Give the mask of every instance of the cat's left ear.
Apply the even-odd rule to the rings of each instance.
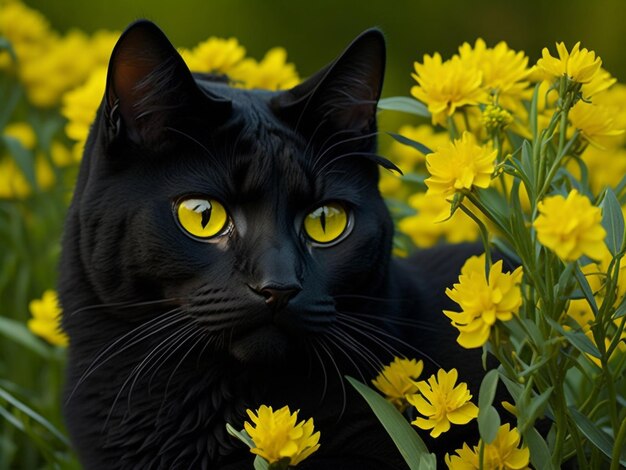
[[[231,101],[210,95],[199,88],[182,58],[162,31],[152,21],[140,20],[130,25],[121,36],[113,50],[108,69],[104,108],[107,127],[113,137],[123,137],[138,145],[155,148],[168,141],[163,135],[168,126],[181,127],[198,116],[216,120],[228,118],[231,108]]]
[[[319,131],[321,126],[326,128],[325,133],[331,134],[337,131],[348,131],[357,134],[369,133],[376,129],[376,113],[377,103],[380,97],[383,83],[386,53],[384,37],[380,30],[370,29],[358,36],[336,60],[299,85],[276,96],[271,103],[275,112],[293,125],[300,132],[310,135],[314,132]]]

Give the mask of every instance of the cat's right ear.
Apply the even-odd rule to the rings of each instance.
[[[163,134],[172,127],[178,128],[199,115],[211,117],[217,120],[225,120],[231,112],[231,101],[210,95],[198,88],[192,75],[181,57],[162,31],[152,21],[140,20],[130,25],[120,37],[113,50],[108,69],[104,108],[106,125],[111,137],[128,139],[133,143],[150,148],[158,147],[169,140]]]

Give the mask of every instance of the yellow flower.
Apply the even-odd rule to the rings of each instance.
[[[253,424],[245,421],[244,428],[253,441],[255,446],[251,452],[262,457],[271,464],[287,457],[290,465],[296,465],[319,449],[320,432],[313,433],[314,426],[312,417],[307,421],[302,421],[296,424],[298,412],[291,413],[288,405],[274,412],[271,406],[262,405],[255,414],[251,409],[246,411]]]
[[[529,76],[528,59],[523,52],[516,52],[510,49],[505,41],[500,42],[493,48],[487,48],[484,40],[480,38],[475,41],[474,47],[465,42],[459,49],[459,55],[462,62],[471,68],[476,68],[482,72],[482,87],[491,93],[497,94],[500,105],[509,110],[516,111],[522,106],[521,101],[529,85]]]
[[[504,129],[513,121],[511,114],[500,106],[491,105],[487,105],[483,111],[481,117],[481,121],[484,127],[489,131]]]
[[[32,300],[29,305],[29,309],[33,318],[28,321],[27,326],[32,332],[48,341],[51,344],[65,347],[68,343],[68,337],[61,331],[60,320],[61,310],[59,306],[56,292],[52,290],[46,290],[41,299]]]
[[[483,452],[483,468],[487,470],[525,470],[529,468],[530,453],[528,448],[524,446],[520,447],[520,435],[516,428],[510,429],[510,424],[503,424],[499,429],[495,440],[489,444],[485,444]],[[476,470],[480,468],[479,457],[481,443],[479,440],[479,444],[472,449],[465,443],[461,449],[456,450],[456,455],[451,456],[446,453],[445,460],[449,470]]]
[[[624,134],[624,128],[620,129],[615,126],[614,121],[613,114],[609,108],[603,106],[585,102],[581,100],[576,103],[569,112],[569,118],[573,128],[580,130],[582,136],[592,144],[604,149],[603,139],[618,136]]]
[[[452,424],[466,424],[478,416],[478,407],[469,401],[472,397],[465,382],[455,386],[458,376],[457,369],[451,369],[448,373],[441,368],[437,373],[437,378],[434,374],[427,381],[422,381],[415,383],[420,393],[407,396],[407,400],[416,408],[419,413],[427,417],[427,419],[419,417],[412,421],[413,425],[425,430],[432,429],[430,435],[435,438],[449,430]]]
[[[404,188],[401,177],[394,172],[389,171],[381,172],[379,182],[379,190],[382,195],[386,198],[394,198],[400,200],[405,198],[405,194]]]
[[[431,176],[425,182],[428,187],[428,192],[432,194],[439,194],[447,197],[462,189],[470,190],[474,187],[488,188],[494,168],[494,162],[497,154],[497,150],[492,151],[486,147],[480,146],[476,143],[475,138],[469,132],[464,132],[462,138],[439,148],[433,153],[426,156],[426,166]]]
[[[23,147],[31,151],[35,149],[37,142],[37,138],[34,130],[32,126],[25,122],[15,122],[7,125],[4,129],[4,134],[8,136],[12,137],[16,139],[21,143]]]
[[[15,1],[1,5],[0,26],[0,36],[5,37],[11,44],[20,63],[26,62],[35,59],[45,53],[48,47],[48,42],[51,38],[53,34],[49,27],[49,23],[41,13],[28,7],[22,3]],[[12,61],[7,51],[0,51],[0,69],[8,67]]]
[[[429,193],[416,193],[409,198],[408,204],[418,212],[414,215],[401,219],[398,224],[398,230],[410,236],[414,244],[418,247],[429,247],[434,245],[443,238],[450,243],[458,243],[476,240],[479,234],[477,224],[468,216],[463,211],[457,210],[452,217],[449,217],[450,211],[450,203],[437,195],[433,195]]]
[[[53,42],[49,50],[42,56],[37,59],[22,64],[21,71],[21,77],[27,89],[28,97],[33,104],[43,107],[48,107],[56,105],[65,91],[80,84],[88,75],[93,64],[89,51],[89,39],[82,31],[72,30],[64,37]]]
[[[106,77],[107,71],[106,67],[99,67],[93,71],[87,80],[84,84],[68,92],[63,96],[61,113],[68,121],[65,129],[67,136],[77,142],[74,153],[76,161],[79,161],[88,135],[91,124],[95,118],[96,112],[103,98],[106,84]]]
[[[497,320],[507,321],[517,314],[522,303],[520,284],[522,279],[523,273],[521,266],[511,273],[502,273],[503,264],[501,260],[491,266],[487,280],[485,271],[485,255],[469,257],[462,268],[458,283],[454,284],[452,289],[446,289],[446,295],[461,307],[462,312],[446,311],[442,312],[452,320],[452,325],[460,331],[457,342],[465,348],[479,348],[487,342],[492,327]]]
[[[542,51],[542,58],[538,60],[537,66],[548,77],[559,79],[562,76],[566,76],[575,82],[583,84],[591,82],[599,72],[602,62],[600,57],[596,57],[595,52],[586,50],[586,48],[580,49],[580,42],[576,43],[569,53],[566,47],[563,42],[556,44],[559,58],[552,57],[548,49],[545,47]]]
[[[601,259],[605,248],[604,240],[606,233],[601,224],[602,215],[601,209],[592,205],[588,198],[580,194],[574,188],[565,199],[562,195],[550,196],[539,202],[538,207],[540,214],[534,222],[533,225],[537,232],[537,236],[540,243],[554,251],[560,258],[566,261],[576,261],[581,255],[586,255],[594,259]]]
[[[300,80],[295,68],[294,64],[286,62],[287,58],[287,53],[284,48],[277,47],[269,50],[265,55],[263,59],[259,62],[251,58],[244,59],[239,65],[235,67],[229,75],[234,80],[240,82],[241,86],[251,89],[281,90],[290,88],[298,84]]]
[[[372,381],[373,385],[384,394],[389,401],[401,411],[407,408],[406,395],[417,393],[417,387],[414,381],[419,377],[423,369],[423,360],[418,361],[396,357],[393,362],[383,368],[382,372]]]
[[[474,67],[469,67],[457,56],[443,63],[439,53],[435,53],[432,57],[428,55],[424,55],[423,63],[414,62],[415,73],[410,75],[418,82],[411,89],[411,94],[416,98],[426,104],[432,116],[432,123],[445,125],[447,117],[453,115],[458,108],[469,105],[476,105],[487,102],[488,95],[482,87],[482,73]]]
[[[245,56],[245,48],[241,46],[236,38],[225,39],[216,37],[210,37],[191,50],[181,49],[180,52],[191,71],[198,72],[228,75],[241,61]]]
[[[590,82],[583,84],[581,88],[582,94],[585,99],[589,99],[594,96],[606,90],[612,86],[617,82],[617,79],[612,77],[610,73],[602,68],[600,68],[598,72],[593,77]]]

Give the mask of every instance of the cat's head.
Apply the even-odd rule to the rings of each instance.
[[[376,106],[381,92],[385,58],[384,40],[380,32],[371,29],[357,38],[339,58],[293,89],[275,92],[237,89],[207,77],[193,75],[163,33],[151,22],[143,21],[131,25],[117,43],[110,61],[105,97],[90,135],[68,223],[64,257],[82,268],[63,265],[77,279],[65,284],[64,303],[71,305],[72,288],[88,289],[101,304],[155,301],[155,311],[159,311],[159,300],[166,299],[172,314],[192,318],[215,348],[220,348],[243,362],[263,361],[282,355],[305,338],[329,331],[337,320],[337,299],[376,292],[384,288],[394,228],[377,187],[379,166],[393,166],[376,153]],[[116,321],[125,315],[132,321],[132,309],[117,311]],[[70,334],[80,334],[78,326],[65,319]]]

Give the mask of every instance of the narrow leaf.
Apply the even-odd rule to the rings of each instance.
[[[579,331],[566,330],[557,322],[550,318],[545,317],[549,324],[567,339],[576,349],[585,354],[589,354],[597,358],[601,358],[600,352],[590,339],[583,333]]]
[[[577,426],[584,435],[603,453],[611,460],[613,445],[614,445],[613,438],[604,432],[583,414],[573,407],[569,407],[569,410],[572,415]],[[620,464],[625,465],[626,467],[626,459],[620,459]]]
[[[538,418],[543,415],[546,406],[553,390],[553,387],[549,387],[546,391],[537,396],[532,398],[528,404],[523,410],[523,423],[518,422],[521,432],[525,432],[526,428],[535,423]]]
[[[34,158],[32,152],[25,148],[20,141],[13,137],[7,135],[3,135],[2,140],[12,157],[15,163],[23,174],[32,188],[36,188],[37,186],[34,167]]]
[[[497,369],[492,369],[485,375],[481,383],[479,391],[478,403],[479,409],[486,408],[493,404],[493,402],[495,395],[499,379],[499,375]]]
[[[50,351],[43,342],[33,335],[23,323],[6,317],[0,317],[0,335],[21,345],[43,358],[48,358],[50,355]]]
[[[378,103],[378,108],[381,110],[386,110],[403,112],[423,117],[429,118],[431,115],[426,106],[416,99],[408,97],[390,97],[381,99]]]
[[[268,470],[269,466],[268,462],[260,456],[256,456],[254,462],[254,469],[257,470]]]
[[[577,281],[582,290],[584,295],[593,311],[595,317],[597,317],[599,312],[595,297],[587,279],[583,272],[581,271],[580,266],[576,263],[574,269],[574,273]]]
[[[404,145],[410,146],[421,153],[427,155],[433,152],[432,150],[423,144],[399,134],[391,132],[388,132],[388,136],[389,135],[399,142]]]
[[[611,188],[607,188],[604,198],[601,205],[602,211],[602,225],[607,234],[605,239],[607,247],[614,257],[619,253],[624,242],[625,232],[624,219],[620,204]]]
[[[554,468],[551,461],[552,456],[547,444],[537,430],[533,426],[523,433],[525,446],[526,444],[530,451],[530,459],[535,469],[553,470]]]
[[[350,377],[346,377],[348,381],[359,393],[366,401],[392,439],[411,470],[419,470],[421,461],[423,457],[429,458],[429,453],[427,447],[417,433],[398,410],[375,391],[358,381]]]
[[[226,429],[228,433],[232,436],[236,438],[245,444],[250,448],[254,448],[255,444],[254,443],[248,434],[245,430],[237,431],[233,426],[226,422]]]
[[[613,314],[613,319],[615,320],[622,317],[626,314],[626,296]]]
[[[53,425],[41,415],[20,401],[2,388],[0,388],[0,399],[2,399],[26,415],[46,429],[64,444],[70,446],[69,442],[65,436]]]
[[[498,412],[491,404],[488,407],[479,409],[478,422],[479,432],[482,439],[487,445],[493,442],[497,435],[501,422]]]

